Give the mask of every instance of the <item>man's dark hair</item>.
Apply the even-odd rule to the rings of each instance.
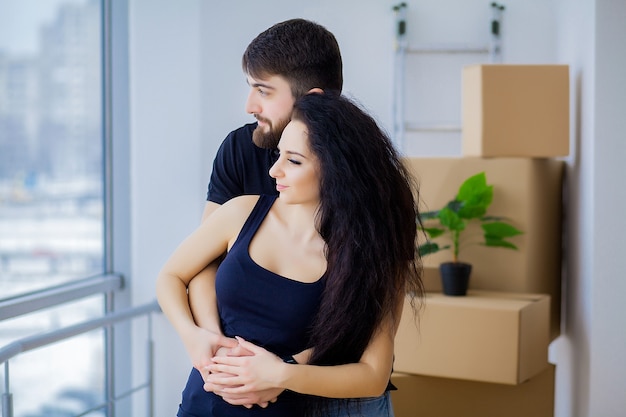
[[[243,71],[252,77],[261,79],[277,75],[285,78],[290,85],[294,98],[298,98],[307,93],[313,88],[320,88],[325,91],[337,93],[341,93],[343,82],[341,53],[335,36],[324,27],[314,22],[303,19],[293,19],[278,23],[261,33],[249,44],[242,58]]]

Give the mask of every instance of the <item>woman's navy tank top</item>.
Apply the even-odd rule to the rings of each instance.
[[[216,277],[216,292],[218,308],[223,333],[228,337],[240,336],[280,356],[292,355],[306,349],[308,345],[308,332],[319,306],[324,284],[323,277],[313,283],[304,283],[281,276],[263,268],[253,261],[249,253],[250,242],[278,196],[261,195],[259,199],[245,223],[236,241],[219,267]],[[281,394],[276,403],[270,404],[265,410],[257,406],[247,409],[241,406],[231,406],[214,394],[205,392],[202,387],[203,381],[199,373],[193,369],[183,394],[183,402],[179,410],[178,417],[204,416],[299,416],[304,402],[304,396],[288,391]]]

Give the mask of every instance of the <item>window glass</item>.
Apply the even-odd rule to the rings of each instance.
[[[20,354],[9,361],[9,388],[13,398],[14,416],[19,417],[70,416],[78,415],[104,402],[104,392],[105,346],[103,329],[98,329],[90,332]],[[0,322],[0,346],[6,345],[13,340],[65,327],[97,317],[102,315],[102,296],[100,295]],[[87,415],[92,416],[104,416],[104,409],[99,409]]]
[[[0,0],[0,130],[0,298],[30,291],[103,272],[103,217],[101,40],[100,1],[36,0]]]
[[[104,273],[104,234],[102,104],[102,0],[0,0],[0,300]],[[62,408],[75,410],[78,404],[102,398],[104,351],[103,333],[99,330],[21,355],[9,361],[9,389],[13,396],[15,416],[76,415],[63,413]],[[0,347],[26,336],[52,330],[102,315],[104,297],[100,295],[13,319],[0,321]]]

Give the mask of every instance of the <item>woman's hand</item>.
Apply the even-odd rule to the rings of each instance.
[[[277,356],[263,348],[246,341],[240,337],[236,337],[240,347],[251,354],[234,357],[230,356],[216,356],[212,358],[212,364],[207,367],[211,371],[206,380],[209,384],[220,386],[220,391],[225,395],[237,395],[278,389],[282,390],[281,382],[283,373],[287,365]]]
[[[223,390],[234,385],[229,384],[220,384],[213,382],[219,378],[223,381],[229,378],[236,377],[235,375],[217,371],[211,371],[211,366],[204,366],[203,377],[206,374],[204,387],[205,391],[212,392],[222,397],[227,402],[232,405],[242,405],[249,409],[255,404],[263,408],[276,401],[283,389],[279,388],[272,388],[264,390],[249,392],[241,394],[233,394]],[[250,356],[254,354],[240,345],[233,348],[221,348],[217,350],[215,357],[233,357]]]

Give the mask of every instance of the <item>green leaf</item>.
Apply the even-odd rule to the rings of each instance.
[[[466,219],[473,219],[482,217],[486,213],[487,207],[480,204],[475,204],[473,205],[468,203],[462,206],[460,210],[458,211],[459,217]]]
[[[439,219],[442,225],[443,226],[451,230],[461,231],[465,229],[465,222],[453,211],[447,207],[446,207],[439,211]]]
[[[490,247],[499,247],[517,250],[518,248],[517,246],[509,242],[499,238],[495,237],[487,237],[486,235],[484,245]]]
[[[486,180],[486,176],[484,172],[468,177],[461,185],[457,194],[456,199],[460,201],[467,201],[471,199],[475,195],[481,194],[488,188]]]
[[[435,253],[440,251],[441,250],[448,249],[449,247],[450,246],[445,246],[441,247],[436,243],[432,242],[428,242],[418,246],[418,252],[420,256],[424,256],[426,255]]]
[[[428,227],[430,228],[425,227],[421,229],[426,232],[429,236],[431,238],[435,238],[440,236],[444,234],[445,233],[445,229],[440,228]]]
[[[461,218],[468,219],[479,218],[485,215],[487,210],[493,199],[493,186],[487,185],[485,172],[482,172],[466,179],[459,189],[456,199],[463,203],[461,207],[457,212]]]
[[[510,237],[522,234],[522,232],[516,228],[509,224],[502,222],[492,222],[490,223],[485,223],[481,225],[484,231],[486,236],[496,237],[503,238]]]

